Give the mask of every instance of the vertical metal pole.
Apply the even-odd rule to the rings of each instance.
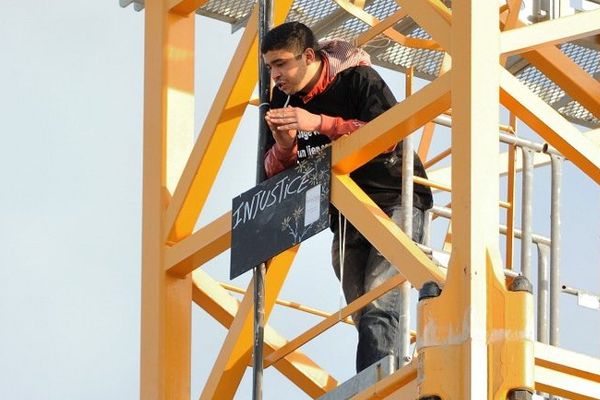
[[[263,352],[264,330],[264,298],[265,292],[264,288],[265,264],[263,263],[254,268],[254,297],[255,301],[254,306],[254,339],[253,362],[253,400],[258,400],[262,399],[263,365]]]
[[[507,209],[506,216],[506,225],[507,229],[506,234],[506,268],[512,270],[514,267],[514,247],[515,237],[514,233],[515,225],[515,213],[516,209],[515,192],[516,164],[515,166],[516,151],[517,147],[513,144],[508,144],[507,189],[507,200],[510,204],[510,208]],[[516,116],[512,113],[510,113],[510,126],[512,129],[512,134],[516,136],[517,132],[517,125]]]
[[[562,160],[560,156],[551,155],[552,182],[551,185],[551,236],[550,279],[550,345],[559,346],[559,296],[561,291],[560,278],[560,242],[561,238],[560,231],[560,196],[562,176]]]
[[[259,11],[258,32],[258,52],[259,74],[258,84],[259,86],[259,98],[260,102],[259,111],[259,127],[257,157],[256,180],[258,184],[267,178],[264,167],[264,156],[266,151],[267,141],[267,135],[269,130],[264,118],[270,101],[270,74],[264,63],[260,49],[262,45],[263,39],[267,32],[271,29],[273,17],[272,6],[272,0],[258,0]]]
[[[422,244],[428,247],[431,247],[431,227],[433,216],[433,212],[432,214],[431,210],[427,210],[424,214],[423,236]]]
[[[408,135],[402,142],[402,190],[401,201],[402,229],[408,237],[412,238],[413,194],[413,179],[414,159],[412,135]],[[406,281],[399,286],[400,293],[400,297],[398,329],[398,366],[402,367],[410,362],[411,357],[410,348],[410,301],[411,287],[410,282]],[[412,77],[413,71],[410,67],[406,75],[406,97],[411,96],[412,86]]]
[[[560,195],[562,176],[562,159],[555,155],[551,154],[551,173],[552,177],[551,182],[551,236],[550,259],[550,298],[549,304],[550,308],[549,323],[549,341],[550,345],[559,346],[559,297],[561,292],[560,277],[560,199]],[[560,397],[550,395],[548,400],[560,400]]]
[[[537,341],[548,344],[548,335],[549,307],[548,303],[549,289],[549,276],[548,266],[549,250],[546,245],[538,243],[537,247],[538,249],[538,301],[537,308],[538,312],[537,329]]]
[[[540,17],[541,11],[541,0],[533,0],[532,3],[532,13],[533,21],[536,22],[537,22]]]
[[[259,96],[260,102],[259,111],[256,182],[260,184],[266,177],[263,160],[266,149],[267,138],[266,135],[268,131],[264,117],[270,100],[270,76],[269,72],[265,66],[262,58],[261,49],[263,38],[272,26],[272,0],[259,0],[258,4],[259,10],[258,33],[259,39],[258,52],[259,74]],[[254,334],[253,367],[253,400],[258,400],[262,399],[264,333],[265,295],[264,281],[266,265],[263,263],[254,268]]]
[[[548,344],[549,320],[549,273],[548,268],[549,254],[549,249],[547,245],[537,243],[538,255],[538,282],[537,305],[537,340],[542,343]],[[546,393],[540,391],[536,391],[539,396],[546,397]]]
[[[522,206],[521,229],[522,233],[521,242],[521,273],[531,282],[531,255],[532,233],[532,202],[533,180],[533,152],[529,149],[522,146],[522,157],[523,161],[522,178]]]

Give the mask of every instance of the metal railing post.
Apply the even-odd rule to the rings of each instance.
[[[537,314],[537,340],[548,345],[549,341],[548,333],[549,327],[549,273],[548,268],[549,250],[548,246],[537,243],[538,255],[538,273]]]
[[[263,38],[272,26],[272,0],[259,0],[258,6],[259,8],[258,34],[259,38],[258,55],[259,71],[259,95],[260,103],[258,117],[258,127],[259,131],[258,136],[256,182],[259,183],[266,179],[266,174],[264,169],[263,158],[266,151],[267,137],[266,137],[268,130],[264,117],[270,100],[270,73],[264,64],[260,50]],[[264,336],[265,295],[264,278],[265,280],[266,266],[264,262],[254,268],[254,339],[253,362],[253,391],[252,396],[253,400],[262,400]]]
[[[412,136],[408,136],[403,140],[402,159],[402,196],[401,200],[402,228],[406,235],[412,237],[413,211],[413,166],[414,158],[412,140]],[[399,368],[407,364],[411,360],[410,347],[410,304],[411,286],[410,282],[406,281],[399,286],[400,293],[400,297],[398,329],[398,364]]]
[[[433,214],[431,210],[431,209],[424,211],[423,239],[421,243],[425,246],[430,247],[431,239],[431,226],[433,218]]]
[[[551,154],[551,168],[552,172],[551,195],[551,226],[550,283],[550,344],[555,346],[559,345],[559,296],[561,291],[560,274],[560,243],[561,239],[560,228],[561,219],[560,218],[560,194],[562,182],[562,158],[558,156]]]
[[[522,171],[522,199],[521,230],[522,234],[521,243],[521,273],[531,282],[531,265],[532,223],[532,203],[533,181],[533,153],[529,148],[522,147],[523,170]]]
[[[408,135],[402,142],[402,171],[401,218],[401,227],[407,236],[412,238],[413,230],[413,189],[414,159],[412,135]],[[410,307],[411,285],[408,280],[399,285],[400,297],[398,329],[398,358],[397,362],[399,368],[409,363],[411,359],[410,346]],[[412,85],[413,71],[410,67],[406,73],[405,90],[405,97],[412,95]]]

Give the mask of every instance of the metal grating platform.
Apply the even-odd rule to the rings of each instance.
[[[350,14],[332,0],[295,0],[287,19],[300,21],[311,27],[320,39],[336,37],[351,41],[368,29],[369,25]],[[416,76],[428,80],[435,79],[439,73],[444,53],[440,51],[411,48],[396,43],[385,37],[380,35],[366,44],[364,48],[370,55],[375,65],[403,72],[412,67]],[[535,68],[517,57],[512,57],[510,64],[514,67],[509,69],[513,74],[552,107],[572,122],[590,128],[600,128],[600,120],[596,118],[587,110],[567,95],[556,85]],[[229,23],[234,31],[244,26],[255,4],[255,0],[211,0],[197,10],[197,14]],[[575,43],[567,43],[560,49],[595,78],[600,77],[600,52],[597,47],[593,48]],[[399,9],[395,0],[366,0],[364,10],[381,21]],[[431,38],[426,32],[412,21],[411,17],[406,17],[394,25],[394,29],[409,37],[424,39]],[[119,0],[121,6],[126,7],[132,3],[137,11],[143,9],[143,0]]]

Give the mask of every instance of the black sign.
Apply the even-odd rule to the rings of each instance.
[[[319,153],[267,180],[232,200],[232,237],[230,279],[234,278],[287,249],[320,232],[329,226],[328,215],[330,196],[331,158],[331,150],[329,146]]]

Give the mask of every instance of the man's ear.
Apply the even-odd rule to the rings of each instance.
[[[315,53],[314,49],[310,48],[308,48],[304,50],[304,53],[306,58],[307,64],[310,64],[316,61],[317,59],[316,53]]]

